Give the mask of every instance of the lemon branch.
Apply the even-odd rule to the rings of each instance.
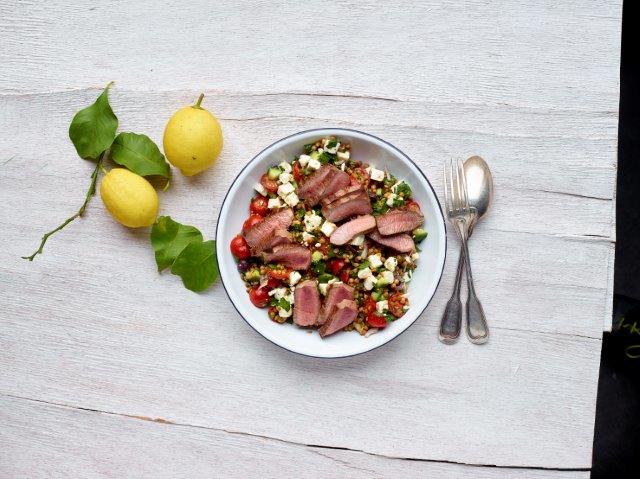
[[[90,200],[95,194],[97,180],[99,173],[102,168],[102,163],[107,159],[109,150],[106,150],[98,161],[91,175],[91,179],[88,191],[87,191],[84,202],[77,212],[72,216],[68,218],[61,224],[51,231],[43,235],[38,249],[30,256],[23,256],[22,259],[33,261],[37,255],[42,253],[45,245],[50,236],[61,230],[66,226],[77,218],[83,215]]]

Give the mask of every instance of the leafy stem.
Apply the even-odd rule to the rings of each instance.
[[[102,162],[107,160],[109,150],[106,150],[98,161],[91,175],[91,179],[89,187],[86,194],[84,202],[76,213],[67,219],[57,227],[51,231],[43,235],[38,249],[30,256],[24,256],[21,258],[31,261],[39,254],[41,254],[46,243],[50,236],[61,230],[66,226],[77,218],[83,215],[89,202],[95,193],[97,180],[99,173],[102,168]]]

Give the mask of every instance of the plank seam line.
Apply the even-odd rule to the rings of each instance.
[[[540,466],[504,465],[459,462],[451,460],[429,459],[410,457],[394,456],[370,452],[364,450],[345,447],[311,444],[307,444],[275,437],[240,431],[236,431],[223,428],[217,428],[186,423],[179,423],[160,418],[152,418],[144,416],[133,415],[61,403],[0,392],[0,396],[67,409],[98,413],[106,415],[151,422],[164,425],[200,429],[269,440],[301,447],[310,448],[313,452],[324,455],[313,449],[320,449],[355,452],[386,459],[448,464],[472,467],[480,467],[506,469],[512,469],[581,472],[587,472],[592,468],[559,468]]]

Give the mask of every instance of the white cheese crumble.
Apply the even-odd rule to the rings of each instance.
[[[346,163],[342,163],[340,167],[342,171],[345,171],[346,169]]]
[[[382,170],[376,169],[375,167],[371,167],[370,172],[370,176],[371,180],[378,181],[384,181],[385,176],[385,172]]]
[[[372,276],[372,272],[370,268],[368,267],[366,267],[358,272],[357,274],[358,278],[363,279]]]
[[[280,199],[281,198],[273,198],[268,200],[268,208],[271,209],[276,209],[282,207],[282,203]]]
[[[327,294],[328,284],[329,283],[321,283],[318,285],[320,292],[323,296]]]
[[[376,302],[376,309],[378,313],[382,314],[385,311],[383,310],[388,310],[388,300],[384,300]]]
[[[332,233],[336,230],[337,226],[333,223],[329,221],[325,221],[320,228],[321,232],[327,236],[331,236]]]
[[[306,231],[309,232],[313,231],[319,228],[322,222],[322,217],[313,212],[310,214],[306,214],[303,220],[305,227]]]
[[[377,282],[376,278],[374,276],[370,276],[366,278],[364,282],[364,288],[368,291],[373,289]]]
[[[414,252],[411,256],[411,258],[413,261],[417,261],[419,259],[420,255],[418,252]]]
[[[298,159],[299,162],[302,167],[306,167],[308,163],[312,158],[309,155],[303,154],[304,155],[300,155],[300,156]]]
[[[364,235],[357,235],[350,243],[350,244],[356,246],[360,246],[364,243],[365,237]]]
[[[270,296],[274,296],[277,300],[284,298],[288,293],[288,289],[283,287],[279,288],[275,288],[268,293]]]
[[[293,177],[290,173],[286,172],[284,172],[279,175],[278,181],[283,184],[287,184],[291,182],[293,178]]]
[[[368,258],[370,268],[374,270],[380,267],[383,263],[381,259],[381,255],[380,254],[377,254],[373,255],[369,255]]]
[[[397,266],[397,259],[394,257],[389,257],[384,263],[384,267],[388,270],[394,272]]]
[[[284,183],[279,186],[277,191],[279,196],[284,197],[291,193],[295,192],[295,187],[290,183]]]
[[[342,160],[340,161],[345,161],[350,159],[350,153],[349,151],[345,151],[343,152],[337,152],[337,159]]]
[[[302,233],[302,238],[305,243],[308,243],[312,241],[315,241],[315,236],[314,236],[310,234],[305,231],[305,232]]]
[[[263,196],[267,196],[268,192],[267,191],[261,183],[256,183],[254,186],[255,191],[259,193],[259,194]]]
[[[336,143],[334,147],[330,148],[327,146],[330,142],[335,140],[324,139],[323,142],[324,151],[331,154],[336,154],[338,149],[340,145],[340,143],[336,141]]]
[[[288,162],[284,161],[278,165],[284,172],[289,173],[292,171],[292,167],[291,166]]]
[[[284,199],[285,203],[289,206],[294,207],[299,203],[299,199],[297,195],[298,194],[291,192],[293,193],[288,194]]]
[[[322,166],[320,162],[317,160],[313,158],[311,158],[308,163],[308,167],[315,170],[319,169]]]
[[[287,318],[291,316],[293,308],[291,306],[288,311],[282,308],[278,308],[278,315],[283,318]]]
[[[390,193],[386,203],[388,206],[392,207],[394,204],[395,198],[398,196],[394,193]]]
[[[394,279],[394,274],[390,271],[386,270],[384,271],[383,271],[379,274],[378,281],[382,280],[384,282],[388,284],[392,283]]]
[[[292,271],[289,275],[289,284],[292,286],[296,285],[299,281],[301,278],[301,274],[297,271]]]

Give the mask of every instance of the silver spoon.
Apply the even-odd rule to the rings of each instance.
[[[494,193],[492,175],[487,163],[480,156],[473,156],[464,161],[463,165],[467,188],[468,198],[472,216],[468,231],[470,237],[476,224],[487,212],[492,202]],[[460,299],[460,290],[465,256],[461,248],[454,287],[451,297],[448,302],[440,324],[439,339],[446,344],[456,343],[460,333],[462,318],[462,305]],[[483,309],[472,288],[469,292],[467,307],[467,335],[472,343],[481,344],[487,341],[489,333]]]

